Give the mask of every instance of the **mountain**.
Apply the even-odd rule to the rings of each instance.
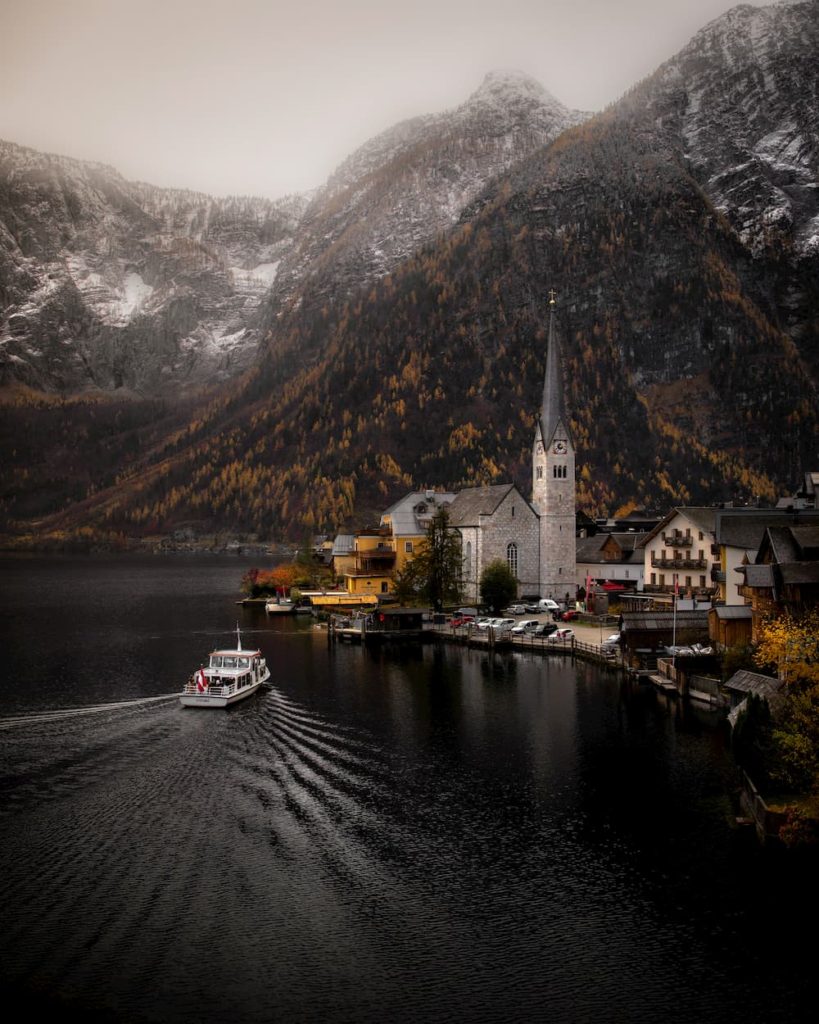
[[[790,1],[770,7],[738,6],[704,28],[681,53],[664,65],[633,97],[668,137],[718,212],[725,216],[746,252],[762,267],[777,316],[815,372],[819,369],[819,148],[819,84],[816,55],[819,50],[819,6],[814,0]]]
[[[0,384],[22,383],[44,391],[131,390],[149,394],[172,393],[235,376],[253,362],[258,342],[251,321],[291,243],[306,201],[296,196],[278,202],[248,197],[217,199],[201,194],[127,182],[111,167],[45,154],[0,141]]]
[[[31,439],[7,471],[29,502],[6,500],[11,530],[147,533],[225,529],[275,537],[346,525],[378,511],[406,489],[512,479],[528,494],[530,449],[544,372],[547,289],[557,289],[569,415],[578,452],[578,497],[583,510],[600,513],[633,504],[660,505],[778,497],[819,457],[816,390],[817,274],[814,240],[817,134],[816,0],[767,8],[738,8],[704,28],[685,49],[598,117],[579,121],[509,162],[504,172],[464,175],[469,184],[447,208],[441,167],[449,138],[462,171],[476,151],[456,124],[493,125],[498,112],[486,96],[534,96],[536,111],[550,105],[522,80],[493,78],[455,114],[407,122],[362,148],[309,205],[256,323],[265,347],[253,372],[173,424],[132,406],[127,423],[115,424],[112,412],[80,403],[10,411],[0,422],[0,441],[28,422],[27,441],[41,431],[83,433],[95,470],[69,502],[43,487],[50,465],[38,459]],[[437,226],[414,212],[429,188],[437,188]],[[492,148],[493,130],[479,128],[480,153]]]
[[[373,138],[342,163],[323,188],[317,190],[302,219],[295,243],[284,258],[262,317],[262,326],[275,328],[276,321],[294,309],[300,312],[308,296],[316,305],[342,301],[385,274],[458,222],[463,210],[491,181],[589,115],[566,108],[535,80],[518,72],[489,73],[477,91],[455,110],[407,120]]]
[[[45,154],[0,141],[0,385],[19,382],[47,391],[76,392],[91,388],[109,391],[123,388],[145,394],[191,392],[241,374],[253,363],[258,345],[257,309],[265,296],[265,324],[279,314],[305,279],[322,279],[322,302],[345,296],[384,273],[455,222],[464,206],[489,180],[584,116],[567,110],[534,81],[517,73],[489,75],[479,90],[456,111],[414,119],[381,134],[351,156],[316,195],[275,201],[247,197],[219,198],[125,181],[113,168]]]

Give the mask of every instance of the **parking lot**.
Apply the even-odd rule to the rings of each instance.
[[[599,645],[611,635],[618,632],[617,617],[609,615],[604,622],[597,621],[591,622],[577,619],[567,622],[560,622],[559,625],[572,629],[578,641],[591,645]],[[551,613],[526,613],[522,615],[508,616],[519,622],[534,620],[539,622],[554,623]]]

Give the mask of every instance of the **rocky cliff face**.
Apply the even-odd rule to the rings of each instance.
[[[127,182],[112,168],[50,155],[0,142],[0,384],[18,380],[38,389],[68,391],[128,389],[155,395],[232,377],[252,363],[258,344],[251,320],[291,242],[305,204],[299,197],[278,202],[246,197],[223,199]]]
[[[568,109],[529,76],[514,72],[488,73],[479,89],[463,105],[446,113],[415,118],[397,125],[366,143],[341,165],[308,206],[292,249],[285,258],[270,296],[263,324],[275,330],[277,320],[294,309],[302,310],[305,304],[343,301],[371,281],[380,278],[457,222],[463,210],[493,179],[588,115]]]
[[[819,83],[815,72],[819,47],[819,5],[813,0],[762,8],[741,5],[703,29],[679,55],[663,66],[655,77],[653,107],[679,134],[685,159],[718,210],[726,215],[742,242],[755,254],[762,254],[777,240],[792,245],[795,256],[809,256],[819,250],[819,148],[816,143],[819,120]]]
[[[819,76],[817,70],[819,47],[819,3],[815,0],[788,0],[769,7],[738,6],[702,29],[680,53],[664,65],[623,104],[623,113],[645,125],[649,120],[666,139],[716,208],[728,221],[742,247],[766,279],[765,288],[773,317],[786,328],[815,374],[819,369],[819,196]]]

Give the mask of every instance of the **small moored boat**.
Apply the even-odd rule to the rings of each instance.
[[[187,680],[180,698],[181,705],[199,707],[225,707],[249,696],[270,678],[270,672],[259,650],[246,650],[242,648],[239,627],[237,626],[237,644],[235,649],[218,649],[210,652],[208,665],[200,668]]]

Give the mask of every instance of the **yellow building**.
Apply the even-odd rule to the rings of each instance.
[[[395,571],[400,571],[419,551],[425,542],[427,530],[432,519],[443,505],[448,505],[456,498],[453,493],[428,490],[423,492],[411,492],[384,512],[381,518],[381,527],[389,529],[396,557]]]
[[[396,557],[389,531],[382,528],[361,531],[354,535],[353,549],[344,560],[343,575],[347,592],[354,595],[389,595],[392,590],[392,580],[395,567]]]
[[[442,506],[454,500],[455,495],[448,492],[425,491],[410,493],[383,513],[378,527],[336,537],[333,547],[333,571],[337,578],[344,580],[345,589],[349,594],[387,597],[392,594],[395,573],[401,571],[423,546],[430,521]]]

